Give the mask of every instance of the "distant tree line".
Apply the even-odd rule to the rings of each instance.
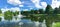
[[[58,9],[57,6],[54,10],[50,5],[46,5],[48,6],[45,8],[45,12],[43,9],[35,10],[32,9],[31,11],[21,11],[21,14],[24,15],[36,14],[49,14],[47,15],[52,14],[60,14],[60,5]],[[19,13],[19,11],[11,12],[13,11],[7,10],[9,11],[4,12],[4,17],[7,18],[11,17],[12,19],[12,16],[17,16]],[[0,8],[0,10],[0,15],[2,12]]]
[[[43,9],[35,10],[32,9],[31,11],[22,11],[21,14],[24,15],[35,14],[60,14],[60,5],[58,9],[57,6],[54,10],[50,5],[46,5],[48,6],[45,8],[45,12]]]
[[[38,14],[48,14],[46,16],[42,15],[41,15],[38,17],[31,15],[31,18],[30,19],[34,21],[34,20],[37,21],[39,20],[41,23],[45,18],[47,27],[50,27],[52,22],[57,19],[60,20],[60,16],[55,15],[58,14],[60,14],[60,5],[58,9],[57,6],[54,10],[50,5],[46,5],[48,6],[45,8],[45,12],[43,9],[35,10],[32,9],[31,11],[21,11],[22,16],[23,15],[26,15],[35,14],[33,15]],[[17,11],[13,12],[9,10],[5,12],[4,13],[4,18],[7,20],[11,20],[13,16],[17,16],[19,13],[19,11]],[[2,11],[0,9],[0,14],[2,14]],[[37,19],[38,18],[40,19]]]
[[[7,20],[12,20],[13,16],[15,16],[19,15],[19,11],[17,11],[13,12],[9,10],[4,12],[5,13],[2,13],[1,8],[0,10],[0,14],[3,14],[4,18]]]
[[[42,9],[36,10],[26,11],[22,11],[21,14],[24,15],[30,16],[31,17],[26,19],[31,19],[32,21],[36,21],[43,22],[44,18],[46,21],[45,20],[46,24],[46,27],[52,27],[52,23],[55,22],[60,21],[60,14],[59,16],[60,12],[60,5],[57,9],[57,7],[53,9],[50,5],[47,5],[46,9],[45,7],[45,11]],[[34,15],[36,15],[37,13],[37,16]],[[32,13],[33,15],[31,15]],[[40,15],[41,14],[43,15]],[[45,16],[45,14],[46,14],[46,15]],[[57,14],[58,14],[58,15],[57,16]],[[39,16],[38,17],[38,15],[39,15]]]

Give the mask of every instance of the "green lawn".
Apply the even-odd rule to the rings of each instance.
[[[60,27],[60,22],[56,22],[52,27]]]
[[[3,14],[0,14],[0,16],[3,16]]]

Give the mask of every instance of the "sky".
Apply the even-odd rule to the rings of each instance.
[[[57,9],[60,5],[60,0],[0,0],[0,8],[3,12],[9,10],[16,11],[14,10],[20,11],[24,11],[33,10],[31,9],[35,10],[40,9],[40,8],[45,9],[47,5],[47,4],[51,5],[51,6],[53,9],[57,7]]]

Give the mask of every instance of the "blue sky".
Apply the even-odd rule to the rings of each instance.
[[[45,7],[47,6],[47,4],[50,4],[50,5],[55,6],[53,5],[55,2],[53,2],[53,0],[0,0],[0,8],[4,8],[4,9],[7,8],[7,9],[15,8],[16,7],[19,8],[20,10],[31,10],[31,9],[34,9],[35,10],[36,9],[42,8],[45,9]],[[57,6],[57,4],[56,4],[56,6],[53,8],[58,7],[59,5]],[[60,0],[59,3],[57,2],[59,4],[60,3]],[[53,4],[52,3],[53,2]]]

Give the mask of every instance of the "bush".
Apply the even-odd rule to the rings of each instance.
[[[56,22],[53,26],[54,27],[60,27],[60,22]]]

